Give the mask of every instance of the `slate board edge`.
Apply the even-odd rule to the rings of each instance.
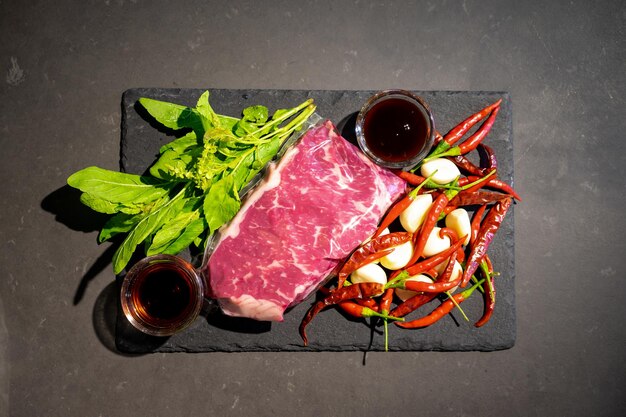
[[[135,347],[129,350],[118,338],[118,334],[116,330],[116,344],[121,352],[130,353],[175,352],[296,352],[331,351],[335,352],[352,351],[376,351],[381,349],[371,349],[367,346],[360,346],[354,345],[346,346],[304,347],[296,345],[259,347],[243,346],[229,346],[223,349],[210,348],[199,350],[176,345],[159,347],[153,349],[139,350]],[[122,125],[121,134],[122,138],[120,152],[120,166],[123,171],[125,167],[124,139],[127,129],[126,121],[127,117],[127,108],[133,108],[129,100],[134,100],[139,95],[149,96],[156,91],[165,91],[170,95],[176,96],[184,92],[188,93],[192,92],[201,93],[208,88],[131,88],[125,91],[122,96]],[[444,346],[428,345],[419,349],[411,349],[411,351],[493,351],[509,349],[514,346],[516,338],[516,315],[513,313],[513,331],[506,343],[484,344],[479,348],[475,346],[458,346],[454,349],[449,349]],[[372,93],[378,90],[303,90],[275,89],[269,90],[261,89],[207,89],[210,91],[226,91],[243,94],[247,93],[252,94],[259,92],[268,93],[286,93],[317,94]],[[453,96],[457,94],[462,95],[472,94],[479,95],[498,95],[506,98],[505,103],[509,108],[510,116],[508,126],[509,142],[513,141],[511,101],[509,92],[499,91],[420,91],[412,90],[418,93],[429,94],[434,96],[441,95]],[[515,282],[514,265],[514,257],[510,260],[512,264],[512,274],[511,279]],[[118,314],[118,326],[125,319]],[[392,351],[405,351],[402,349],[392,349]],[[513,247],[514,252],[514,242],[510,242]],[[514,300],[512,307],[516,308]],[[514,173],[514,167],[510,168]]]

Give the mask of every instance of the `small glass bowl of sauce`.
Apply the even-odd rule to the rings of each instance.
[[[122,284],[121,293],[121,304],[123,313],[133,326],[144,333],[155,336],[170,336],[184,329],[194,321],[202,309],[205,299],[205,283],[201,276],[190,263],[179,257],[168,255],[155,255],[143,259],[133,266],[126,275]]]
[[[357,117],[355,130],[358,144],[363,152],[378,165],[395,169],[409,169],[421,161],[428,153],[433,145],[435,134],[435,128],[434,119],[429,107],[422,98],[408,91],[402,90],[386,90],[373,95],[362,107]]]

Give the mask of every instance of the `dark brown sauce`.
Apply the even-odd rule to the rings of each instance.
[[[383,160],[390,162],[399,162],[411,159],[420,153],[427,142],[429,134],[429,124],[425,114],[414,103],[401,98],[389,98],[375,104],[366,114],[363,127],[363,132],[367,146],[372,153]]]
[[[160,325],[175,322],[180,319],[184,319],[193,305],[193,285],[189,276],[174,265],[161,263],[154,265],[144,271],[138,276],[133,297],[138,312],[145,321],[154,325]]]

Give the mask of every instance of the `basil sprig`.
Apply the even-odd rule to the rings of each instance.
[[[284,141],[294,132],[299,130],[316,109],[310,99],[293,108],[277,110],[270,118],[267,107],[258,105],[243,109],[241,119],[215,113],[209,103],[209,91],[202,94],[194,108],[147,98],[140,98],[139,102],[155,120],[167,128],[175,130],[185,129],[189,132],[161,147],[159,159],[149,168],[149,174],[143,176],[89,167],[72,174],[67,181],[69,185],[82,191],[81,202],[95,211],[112,215],[102,228],[98,238],[100,243],[120,234],[127,234],[113,257],[113,268],[116,275],[124,269],[139,245],[144,243],[146,255],[161,254],[177,254],[191,245],[203,249],[209,236],[235,216],[241,205],[240,192],[277,153]]]

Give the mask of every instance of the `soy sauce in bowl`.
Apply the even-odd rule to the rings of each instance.
[[[189,309],[192,305],[192,294],[193,290],[191,279],[173,265],[160,262],[145,270],[138,278],[136,283],[137,289],[133,294],[135,304],[138,306],[138,312],[144,320],[158,324],[167,325],[175,322],[188,313]]]
[[[133,326],[144,333],[156,336],[169,336],[182,330],[192,323],[199,314],[204,303],[205,289],[205,282],[201,276],[190,263],[179,257],[168,255],[155,255],[143,259],[133,266],[123,280],[121,291],[121,304],[124,315]]]
[[[356,128],[357,140],[364,153],[377,164],[391,168],[408,168],[415,165],[429,152],[434,140],[434,120],[429,108],[422,98],[406,91],[400,90],[388,90],[376,94],[365,103],[357,118]]]

